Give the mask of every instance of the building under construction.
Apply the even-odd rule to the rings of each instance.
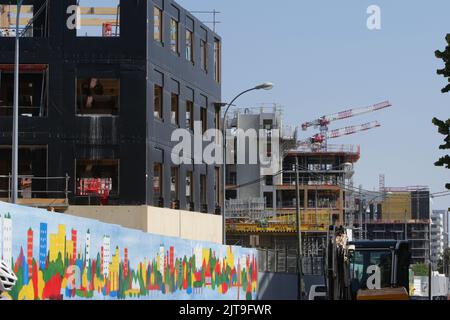
[[[296,175],[295,166],[297,158],[299,169],[300,211],[303,248],[303,271],[308,274],[322,274],[323,259],[327,232],[329,225],[343,225],[345,221],[345,213],[350,210],[347,206],[355,203],[349,200],[352,196],[352,187],[353,166],[360,158],[360,146],[328,145],[326,149],[302,146],[298,147],[293,141],[297,138],[295,132],[282,125],[282,112],[277,108],[270,112],[251,113],[250,109],[237,111],[231,124],[240,128],[281,128],[280,153],[284,156],[280,164],[281,169],[270,175],[264,175],[261,167],[257,165],[227,165],[227,243],[267,249],[267,257],[263,263],[272,271],[284,271],[295,272],[298,243],[296,221]]]
[[[430,258],[430,228],[431,224],[430,193],[429,188],[424,186],[413,186],[415,187],[391,188],[383,188],[378,194],[377,199],[373,200],[367,199],[363,200],[361,211],[364,217],[362,225],[356,224],[363,230],[360,234],[362,238],[372,240],[406,240],[410,242],[411,256],[411,263],[428,263]]]
[[[221,101],[221,37],[173,0],[142,1],[138,0],[25,0],[22,5],[18,31],[16,27],[17,0],[0,0],[0,199],[7,201],[11,196],[11,150],[14,80],[15,35],[20,33],[19,102],[19,204],[61,208],[71,205],[146,205],[211,213],[217,212],[221,188],[219,166],[203,164],[177,164],[172,162],[172,152],[175,142],[170,141],[171,133],[179,127],[194,131],[194,121],[202,122],[202,131],[219,128],[220,110],[216,103]]]

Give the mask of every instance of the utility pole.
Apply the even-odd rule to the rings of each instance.
[[[12,201],[13,205],[17,203],[18,193],[18,118],[19,108],[18,104],[19,90],[19,42],[20,34],[19,30],[20,16],[20,11],[23,0],[17,0],[16,28],[15,41],[15,60],[14,83],[14,95],[13,118],[12,147]]]
[[[299,300],[303,300],[303,288],[302,281],[303,283],[302,270],[302,250],[301,227],[300,204],[299,176],[299,171],[298,158],[296,154],[295,162],[296,161],[295,165],[296,179],[296,219],[298,239],[298,278]]]

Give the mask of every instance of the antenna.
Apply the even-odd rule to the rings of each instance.
[[[195,14],[205,14],[212,15],[212,21],[202,20],[200,21],[203,23],[208,24],[212,24],[213,26],[213,31],[216,32],[216,25],[222,22],[217,20],[217,15],[221,13],[222,12],[216,11],[214,8],[213,11],[189,11],[190,13]]]

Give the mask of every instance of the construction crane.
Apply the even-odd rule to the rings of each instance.
[[[313,127],[315,128],[320,127],[321,131],[327,131],[330,123],[336,121],[354,117],[357,116],[373,112],[387,108],[392,106],[389,101],[385,101],[371,106],[355,109],[351,109],[333,114],[320,117],[312,121],[303,123],[301,126],[303,131],[309,130],[307,128]]]
[[[345,128],[336,129],[329,132],[317,134],[310,138],[306,140],[299,142],[299,145],[306,145],[321,144],[319,145],[325,144],[328,139],[338,138],[343,136],[350,135],[360,132],[365,131],[376,128],[381,126],[378,121],[371,122],[359,125],[345,127]]]

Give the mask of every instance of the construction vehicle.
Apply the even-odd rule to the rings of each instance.
[[[327,287],[328,299],[333,300],[409,300],[409,272],[410,258],[409,245],[407,241],[371,241],[367,240],[355,241],[349,241],[347,229],[333,226],[329,231],[326,262],[327,266]]]

